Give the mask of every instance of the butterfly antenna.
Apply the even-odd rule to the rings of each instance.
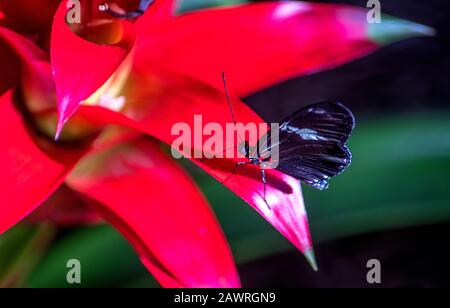
[[[230,111],[232,116],[233,122],[239,138],[241,143],[242,142],[245,140],[240,136],[240,134],[237,130],[237,123],[236,118],[231,102],[227,84],[227,81],[225,73],[226,72],[222,72],[222,77],[225,91],[226,97]]]
[[[228,89],[226,76],[224,72],[222,72],[222,77],[225,91],[226,97],[229,107],[232,117],[235,127],[237,124],[237,123],[234,111],[232,107],[230,98]]]

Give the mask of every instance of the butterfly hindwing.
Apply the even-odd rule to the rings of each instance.
[[[287,153],[280,157],[279,163],[277,169],[300,180],[305,183],[321,190],[328,188],[328,182],[331,178],[340,174],[348,167],[351,162],[351,154],[346,146],[335,143],[311,142],[311,143],[295,147],[294,150]]]

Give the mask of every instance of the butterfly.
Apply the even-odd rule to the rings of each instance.
[[[275,169],[319,190],[327,189],[331,179],[345,171],[351,163],[352,155],[346,144],[355,126],[355,118],[352,112],[341,103],[329,102],[321,102],[302,108],[281,122],[279,126],[277,142],[273,142],[270,132],[254,148],[250,147],[248,141],[242,141],[237,150],[248,160],[236,164],[233,172],[226,181],[234,175],[239,167],[245,165],[255,165],[261,168],[261,178],[264,185],[264,200],[267,204],[266,197],[267,179],[265,166],[274,165]],[[224,73],[223,78],[228,103],[233,116],[233,121],[236,123],[229,96]],[[270,153],[274,150],[278,151],[278,160],[273,162]]]
[[[155,0],[139,0],[139,4],[137,9],[132,11],[125,11],[114,4],[111,5],[107,3],[103,3],[99,5],[99,10],[107,13],[111,16],[113,17],[125,19],[133,19],[139,17],[144,14],[151,4],[153,4]]]

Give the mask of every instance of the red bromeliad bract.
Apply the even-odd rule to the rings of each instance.
[[[65,14],[75,5],[66,1],[50,0],[43,6],[42,1],[15,0],[0,3],[0,108],[3,152],[0,161],[0,235],[31,214],[28,221],[47,218],[62,225],[98,221],[101,216],[116,227],[133,245],[145,265],[164,287],[240,287],[240,282],[228,244],[206,200],[191,179],[161,147],[156,140],[171,145],[175,138],[171,133],[172,125],[182,122],[191,125],[195,115],[202,115],[203,121],[225,125],[232,121],[221,83],[221,72],[226,70],[233,94],[241,97],[290,78],[331,68],[374,51],[385,43],[420,34],[427,34],[424,27],[397,20],[403,27],[401,31],[367,23],[365,10],[353,7],[295,2],[271,2],[205,10],[183,15],[174,14],[175,0],[157,0],[139,20],[119,20],[97,10],[102,0],[81,0],[81,24],[68,25]],[[223,184],[242,198],[296,246],[315,267],[312,243],[300,185],[297,180],[277,171],[269,171],[267,199],[272,203],[270,210],[261,197],[263,187],[256,167],[248,166]],[[221,183],[228,178],[235,164],[233,159],[193,161]],[[233,97],[232,104],[240,123],[265,123],[258,115],[238,99]],[[124,8],[134,7],[137,1],[115,0],[116,4]],[[68,206],[55,209],[55,200],[63,200],[67,196]]]

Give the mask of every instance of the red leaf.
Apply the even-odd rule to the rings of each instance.
[[[4,16],[4,20],[2,21],[2,25],[18,32],[33,34],[38,33],[38,32],[50,27],[54,14],[61,0],[15,0],[11,1],[4,1],[0,2],[0,11],[3,11]]]
[[[67,10],[65,1],[63,1],[56,13],[52,29],[51,54],[52,69],[55,82],[58,101],[58,109],[59,117],[57,135],[61,132],[64,125],[77,109],[81,103],[97,91],[113,74],[128,55],[133,45],[134,37],[131,24],[126,21],[110,21],[106,23],[99,22],[96,28],[86,30],[85,37],[98,34],[97,40],[107,40],[99,44],[84,39],[72,32],[65,20]]]
[[[213,214],[204,198],[190,179],[154,142],[141,138],[124,143],[107,150],[94,153],[85,158],[75,172],[69,176],[68,181],[70,186],[103,205],[103,211],[106,217],[133,243],[143,262],[164,287],[239,287],[239,281],[229,248]]]
[[[27,106],[33,111],[40,111],[54,107],[55,103],[54,86],[52,78],[50,65],[44,52],[28,39],[8,29],[0,27],[0,45],[4,45],[5,48],[0,48],[0,55],[3,55],[0,59],[2,67],[7,69],[2,71],[5,75],[0,82],[0,94],[6,90],[15,87],[20,83],[23,98],[27,102]]]
[[[65,185],[63,185],[55,192],[25,220],[30,223],[36,223],[49,222],[60,227],[68,227],[95,224],[101,222],[102,218],[100,214],[91,203]]]
[[[146,18],[148,22],[156,25],[171,19],[175,15],[177,0],[156,0],[146,13]]]
[[[366,10],[349,6],[314,4],[301,2],[283,1],[246,5],[229,8],[204,10],[180,16],[157,27],[150,27],[147,15],[138,21],[137,26],[136,58],[139,65],[150,66],[154,63],[180,73],[189,75],[221,88],[218,72],[225,71],[237,96],[243,96],[293,77],[332,68],[373,51],[379,46],[369,37],[367,29]]]
[[[0,65],[1,69],[0,84],[0,96],[4,93],[9,89],[14,87],[17,83],[19,79],[19,75],[20,62],[15,53],[13,49],[11,49],[8,42],[4,40],[3,33],[3,28],[0,27]]]
[[[235,176],[230,177],[236,164],[235,160],[216,159],[204,162],[195,161],[199,166],[240,197],[250,205],[282,234],[288,239],[303,253],[314,269],[316,269],[315,259],[313,249],[312,241],[309,228],[308,218],[304,203],[300,182],[297,180],[276,170],[266,170],[267,182],[267,191],[266,196],[267,204],[264,200],[263,185],[260,168],[255,166],[238,167]]]
[[[21,114],[16,108],[13,101],[11,92],[7,92],[0,99],[0,113],[3,118],[0,122],[1,140],[2,148],[0,162],[1,175],[0,180],[0,235],[26,216],[46,199],[63,181],[66,175],[85,152],[85,147],[75,150],[67,150],[57,147],[46,140],[35,135],[32,130],[28,129],[24,119]]]
[[[194,127],[193,115],[201,115],[204,123],[217,123],[223,127],[233,122],[224,94],[197,81],[162,71],[144,71],[134,71],[133,78],[130,83],[133,87],[129,88],[129,95],[125,94],[128,107],[125,111],[128,116],[101,108],[84,106],[80,110],[79,115],[99,125],[116,124],[133,128],[153,136],[171,145],[177,136],[171,134],[172,125],[182,122]],[[273,210],[269,210],[262,198],[263,187],[260,172],[257,168],[247,167],[242,167],[237,175],[228,180],[225,185],[254,208],[308,257],[313,262],[312,244],[309,231],[307,217],[299,184],[297,180],[275,171],[269,171],[267,197]],[[235,166],[235,160],[220,159],[206,162],[194,161],[201,167],[221,182],[230,176]],[[235,99],[232,104],[238,121],[244,124],[251,123],[264,123],[248,106]],[[225,148],[231,148],[234,136],[229,137],[224,140]],[[221,75],[218,71],[217,79],[221,80]]]

